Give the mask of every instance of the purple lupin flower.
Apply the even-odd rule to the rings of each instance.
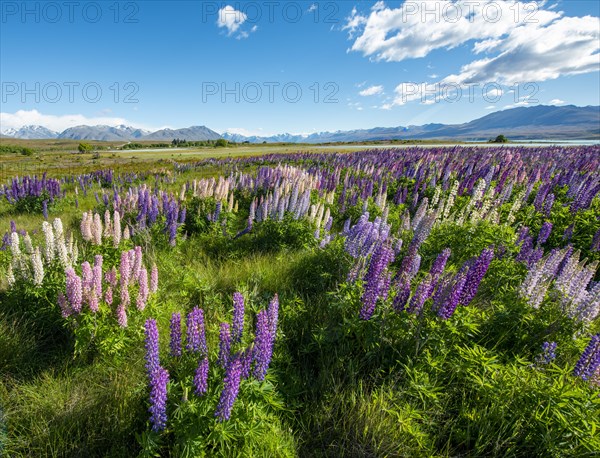
[[[100,296],[102,296],[102,277],[103,275],[102,271],[103,259],[102,255],[96,255],[93,268],[92,267],[93,282],[96,293]]]
[[[69,317],[73,312],[69,304],[67,299],[61,291],[60,293],[59,291],[57,300],[60,308],[62,317],[65,318]]]
[[[253,361],[254,363],[253,374],[256,379],[260,381],[264,380],[272,355],[274,341],[269,330],[269,324],[267,312],[264,309],[257,313],[257,319],[255,335],[255,339],[253,353]]]
[[[106,280],[112,288],[116,288],[117,284],[117,272],[115,267],[112,267],[111,269],[106,272],[105,277]]]
[[[83,294],[82,283],[81,278],[77,275],[73,269],[69,267],[65,270],[66,276],[66,295],[71,308],[77,314],[81,312]]]
[[[516,243],[516,245],[518,245],[525,240],[529,233],[529,227],[525,226],[523,226],[519,231]]]
[[[242,361],[241,372],[241,376],[244,380],[249,377],[253,360],[253,348],[254,347],[250,346],[242,352],[240,356]]]
[[[587,380],[594,375],[600,364],[600,333],[593,336],[576,365],[574,371],[574,375],[580,377],[584,380]]]
[[[540,246],[546,242],[552,230],[552,223],[548,222],[544,222],[542,226],[538,235],[537,242],[537,246]]]
[[[227,366],[230,356],[231,340],[230,327],[228,323],[225,322],[220,324],[219,356],[218,361],[220,365],[224,368]]]
[[[148,298],[149,293],[148,282],[148,277],[146,269],[142,268],[139,272],[138,276],[139,286],[138,296],[136,300],[136,306],[138,310],[143,311],[146,305],[146,302]]]
[[[150,374],[150,404],[149,411],[151,415],[150,420],[153,432],[159,432],[165,429],[167,421],[167,414],[166,410],[167,404],[167,387],[169,380],[169,372],[160,366]]]
[[[437,313],[440,318],[445,319],[450,318],[453,314],[460,301],[460,299],[466,286],[468,271],[463,271],[458,273],[455,278],[451,289],[443,304],[438,308]]]
[[[403,311],[407,303],[411,293],[410,282],[403,274],[397,285],[397,291],[392,304],[395,311],[399,313],[399,312]]]
[[[160,367],[159,356],[159,335],[156,320],[151,318],[146,320],[145,325],[145,343],[146,353],[145,357],[146,361],[146,368],[149,376]]]
[[[385,286],[389,283],[385,277],[387,268],[394,258],[394,250],[386,243],[380,243],[372,256],[367,273],[364,278],[365,286],[362,298],[363,306],[360,312],[360,318],[364,320],[369,320],[374,312],[376,303],[379,297],[387,293],[387,289],[384,292]]]
[[[123,328],[125,328],[128,326],[128,322],[126,310],[125,305],[121,303],[121,304],[118,305],[116,312],[118,324]]]
[[[200,361],[195,373],[194,380],[195,393],[200,396],[207,392],[208,385],[209,360],[206,356]]]
[[[133,279],[137,280],[138,279],[141,272],[142,266],[142,250],[140,246],[136,246],[134,249],[134,254],[132,267],[132,273]]]
[[[88,301],[89,307],[91,312],[95,313],[98,312],[99,308],[99,298],[94,288],[88,292]]]
[[[187,315],[187,336],[186,349],[191,352],[201,354],[207,356],[208,354],[205,331],[204,314],[202,309],[196,307]]]
[[[123,280],[121,280],[120,291],[120,298],[121,302],[120,304],[123,308],[124,310],[130,303],[130,297],[128,288],[127,283]]]
[[[171,355],[175,357],[180,357],[182,353],[181,336],[181,317],[180,313],[173,313],[170,322],[170,345]]]
[[[48,200],[43,200],[42,205],[42,212],[45,220],[48,220]]]
[[[549,342],[545,341],[542,346],[542,353],[537,356],[535,360],[538,366],[546,365],[552,362],[556,357],[555,351],[557,347],[557,342]]]
[[[468,271],[466,280],[460,300],[460,303],[465,306],[469,304],[475,296],[481,281],[485,275],[494,256],[494,251],[491,247],[483,250],[480,256],[475,261],[473,266]]]
[[[432,280],[432,285],[434,286],[437,284],[438,280],[446,265],[448,258],[450,257],[451,251],[449,248],[446,248],[437,256],[431,268],[429,273],[431,274]]]
[[[520,262],[528,262],[534,249],[533,246],[533,240],[531,236],[526,236],[522,244],[519,252],[515,259]]]
[[[121,252],[121,262],[119,268],[120,278],[121,284],[126,286],[129,284],[131,271],[130,256],[128,251]]]
[[[240,342],[242,337],[244,324],[244,297],[238,292],[233,293],[233,310],[232,333],[232,340],[235,342]]]
[[[415,293],[411,299],[407,310],[410,313],[420,314],[422,310],[424,304],[426,300],[430,297],[432,293],[434,288],[432,283],[433,279],[429,273],[426,278],[417,286]]]
[[[89,262],[86,261],[81,264],[82,276],[82,286],[85,292],[86,292],[93,288],[94,284],[94,280],[91,266]]]
[[[112,287],[110,286],[108,286],[105,291],[104,296],[104,300],[109,306],[112,305],[113,301],[113,294]]]
[[[229,420],[233,406],[238,394],[241,377],[241,361],[239,357],[235,357],[227,364],[223,390],[221,394],[219,402],[216,409],[215,415],[219,421]]]

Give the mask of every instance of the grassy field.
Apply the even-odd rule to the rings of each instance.
[[[0,455],[12,457],[180,456],[349,457],[593,457],[600,451],[600,346],[598,339],[600,200],[598,193],[600,154],[599,147],[519,150],[484,149],[356,152],[351,149],[268,145],[164,151],[100,151],[99,155],[72,153],[78,142],[23,142],[18,145],[36,148],[35,155],[1,154],[3,184],[16,175],[47,173],[59,179],[60,192],[50,200],[51,184],[38,195],[0,196],[0,235],[6,233],[0,257]],[[201,308],[207,350],[194,350],[190,314]],[[55,226],[51,252],[41,223],[61,218],[65,239],[62,243]],[[127,273],[128,251],[139,246],[143,259],[136,274]],[[159,288],[144,297],[144,275],[157,266]],[[96,212],[98,216],[101,232],[88,235],[82,212]],[[87,276],[85,262],[100,266],[103,294]],[[75,309],[73,274],[83,282],[83,307]],[[204,392],[198,375],[205,357],[209,368]],[[152,322],[158,329],[158,360],[153,360]],[[177,352],[177,336],[174,313],[181,316],[181,352]],[[163,405],[167,420],[162,424],[154,415]],[[64,265],[58,248],[64,241],[68,266]],[[160,369],[169,372],[169,382],[161,386]],[[238,291],[245,300],[241,310],[233,295]],[[233,396],[228,420],[221,412]],[[64,294],[68,305],[59,306],[59,295]],[[115,266],[115,284],[107,278]],[[68,241],[72,233],[77,256]]]

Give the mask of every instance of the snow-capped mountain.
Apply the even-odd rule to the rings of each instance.
[[[92,126],[82,125],[69,128],[58,135],[58,138],[81,140],[116,141],[121,140],[125,141],[137,139],[141,139],[151,132],[125,125],[113,126],[102,125]]]
[[[6,130],[2,132],[3,136],[21,139],[50,139],[57,138],[59,134],[45,127],[37,125],[28,125],[22,127],[18,129],[12,128]]]

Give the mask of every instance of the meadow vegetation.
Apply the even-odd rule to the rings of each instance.
[[[0,187],[0,412],[0,455],[14,457],[47,456],[114,456],[417,457],[421,456],[526,457],[596,457],[600,450],[600,148],[435,147],[344,152],[253,151],[223,148],[184,159],[128,151],[126,156],[94,158],[62,152],[24,156],[18,148],[3,153],[10,176]],[[51,159],[48,175],[24,176],[15,170],[35,170],[34,163]]]

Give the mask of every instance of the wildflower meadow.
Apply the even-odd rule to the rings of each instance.
[[[180,456],[349,457],[591,457],[600,455],[600,145],[580,147],[423,147],[336,152],[303,152],[160,162],[137,172],[102,169],[13,177],[0,185],[0,455],[10,457]]]

